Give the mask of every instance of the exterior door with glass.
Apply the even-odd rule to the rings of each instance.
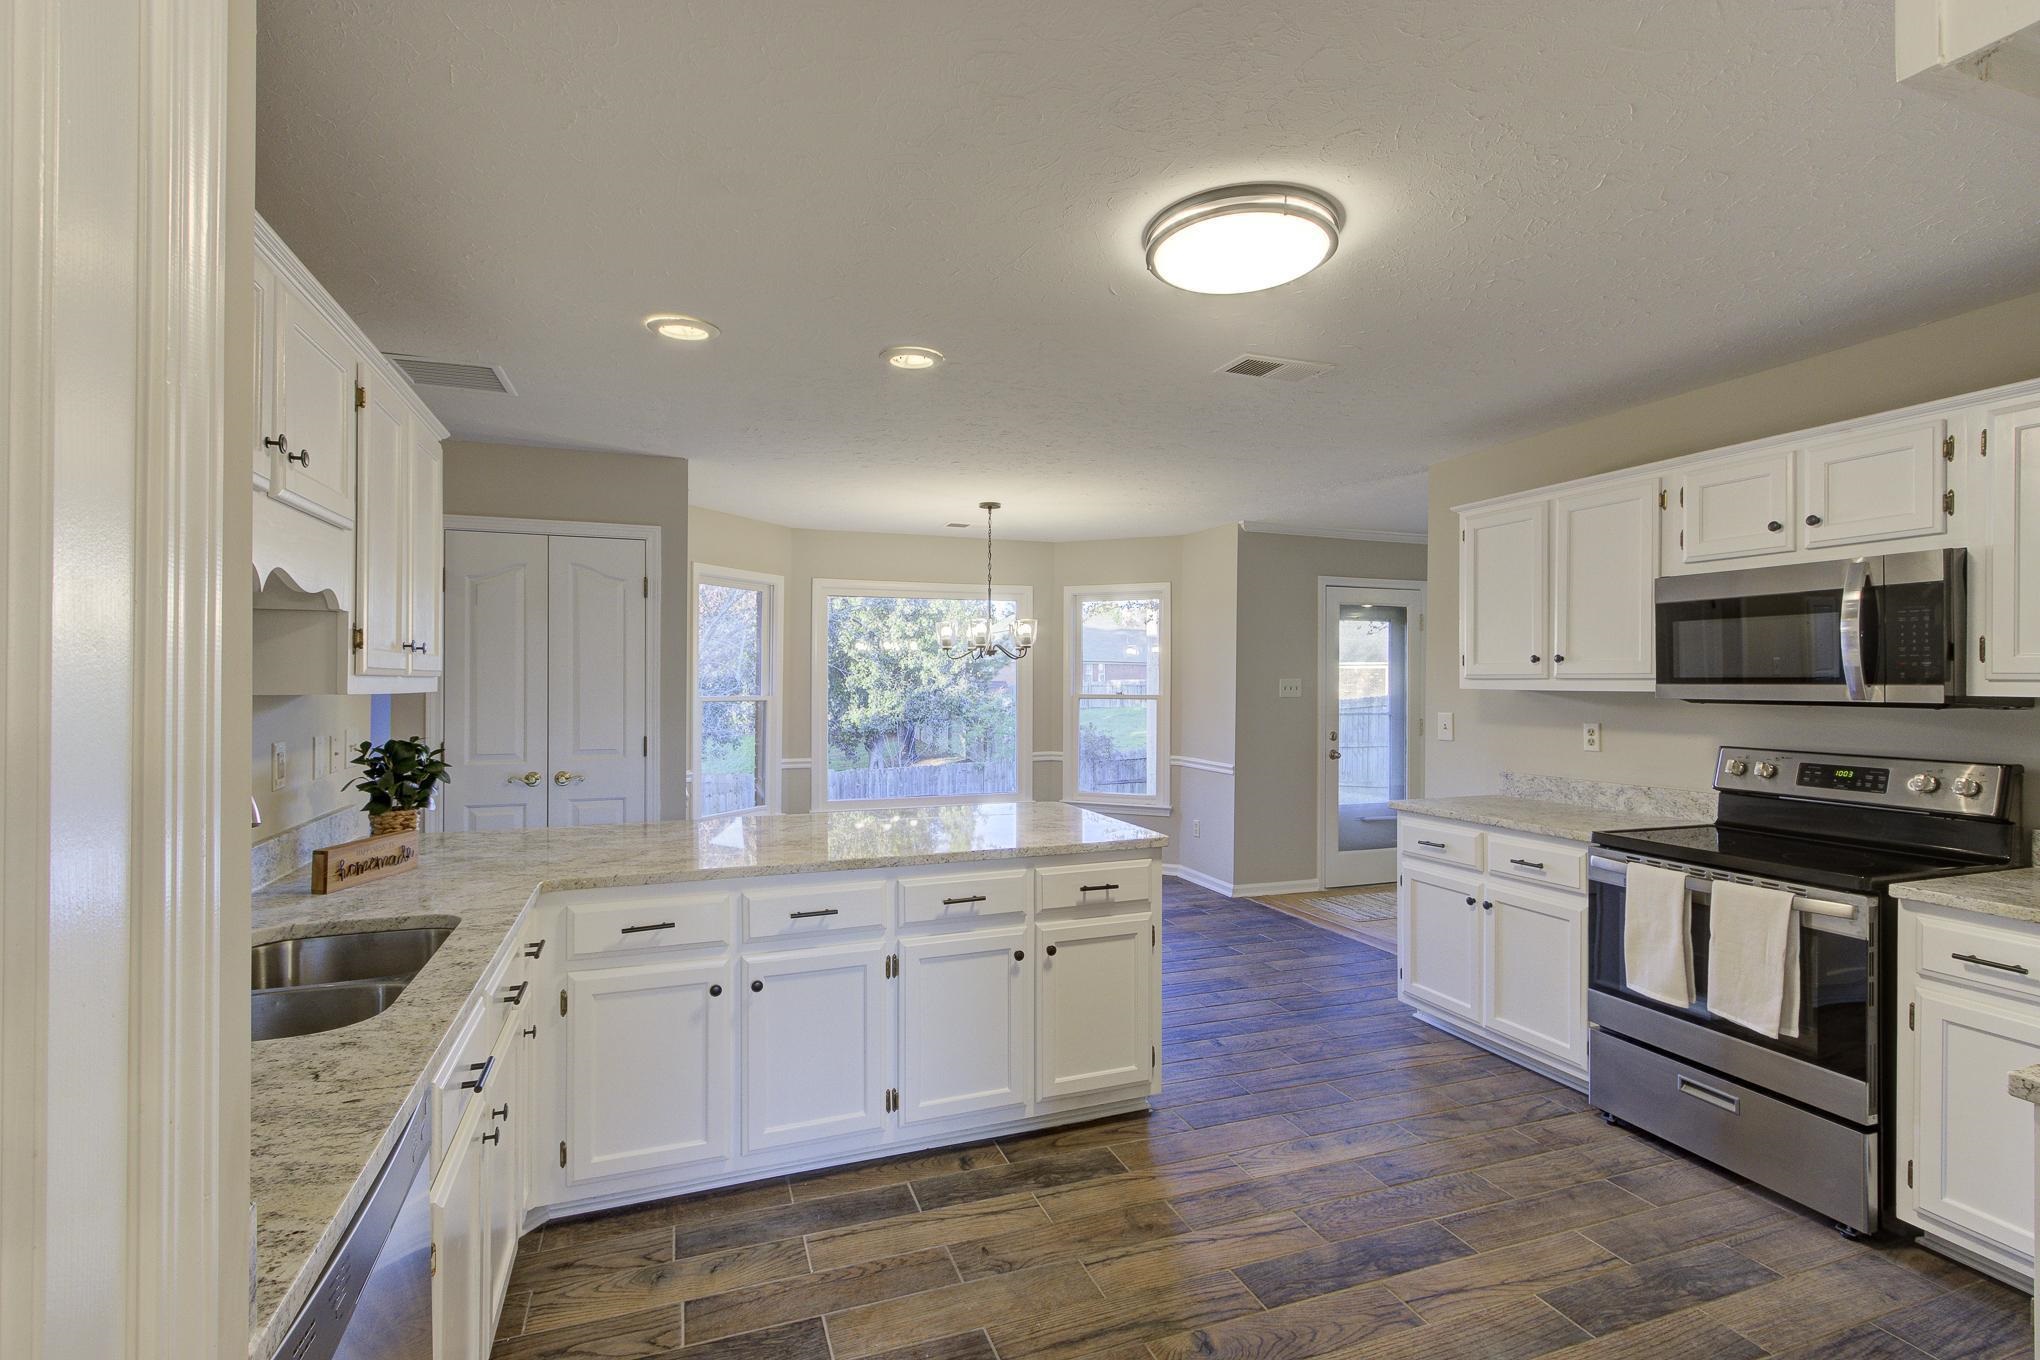
[[[1326,583],[1322,587],[1319,693],[1321,882],[1326,889],[1395,881],[1396,831],[1391,801],[1409,796],[1411,757],[1421,713],[1418,679],[1421,666],[1422,587],[1385,584]]]

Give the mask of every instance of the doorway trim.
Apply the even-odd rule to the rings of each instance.
[[[1424,676],[1423,657],[1429,599],[1425,580],[1319,576],[1313,603],[1316,611],[1318,701],[1316,730],[1326,730],[1326,724],[1335,722],[1336,696],[1325,682],[1330,670],[1332,635],[1327,626],[1326,590],[1336,587],[1391,590],[1415,594],[1415,636],[1407,648],[1406,677],[1410,728],[1405,759],[1407,797],[1421,797],[1423,778],[1421,735],[1424,709]],[[1317,875],[1319,888],[1324,890],[1328,851],[1327,828],[1331,821],[1326,804],[1325,781],[1321,770],[1314,772],[1314,804],[1317,822]],[[1313,736],[1314,761],[1322,760],[1322,740]]]
[[[656,525],[446,514],[441,533],[456,531],[631,540],[644,542],[646,573],[645,715],[648,758],[644,822],[648,824],[662,820],[660,793],[663,769],[660,688],[661,673],[662,557],[662,528]],[[425,740],[434,746],[443,742],[445,673],[439,686],[426,696]],[[427,822],[435,830],[443,829],[441,813],[434,807]]]

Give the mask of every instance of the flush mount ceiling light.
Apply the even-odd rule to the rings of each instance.
[[[1183,290],[1209,294],[1237,294],[1264,290],[1297,279],[1319,267],[1335,253],[1344,216],[1338,204],[1327,196],[1300,186],[1276,184],[1234,185],[1194,195],[1169,206],[1150,221],[1142,237],[1147,266],[1161,280]]]
[[[677,341],[698,342],[709,340],[719,334],[719,328],[709,322],[694,317],[677,314],[662,314],[648,317],[644,323],[647,328],[661,337]]]
[[[923,346],[903,345],[882,350],[881,356],[887,363],[895,368],[912,371],[931,369],[945,362],[945,356],[935,349]]]

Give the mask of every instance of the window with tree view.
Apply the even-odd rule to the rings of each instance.
[[[950,661],[937,646],[938,627],[949,621],[961,636],[985,610],[984,597],[876,594],[841,588],[823,593],[825,693],[823,719],[827,802],[902,801],[917,799],[1018,797],[1020,788],[1021,664],[1002,657],[971,661]],[[1021,612],[1018,598],[1009,594],[993,601],[994,636],[1007,635]]]
[[[1165,785],[1167,669],[1165,655],[1168,604],[1165,586],[1071,590],[1069,620],[1071,679],[1066,761],[1074,773],[1072,797],[1107,801],[1159,802]]]
[[[714,579],[704,574],[698,581],[696,632],[697,703],[695,817],[714,816],[766,806],[770,749],[770,612],[774,604],[769,585]]]

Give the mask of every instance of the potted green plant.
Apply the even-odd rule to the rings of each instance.
[[[430,804],[436,785],[449,781],[443,745],[433,749],[421,741],[393,737],[379,746],[363,741],[349,762],[364,772],[347,787],[363,791],[367,795],[364,810],[369,814],[371,834],[378,835],[418,829],[420,812]]]

